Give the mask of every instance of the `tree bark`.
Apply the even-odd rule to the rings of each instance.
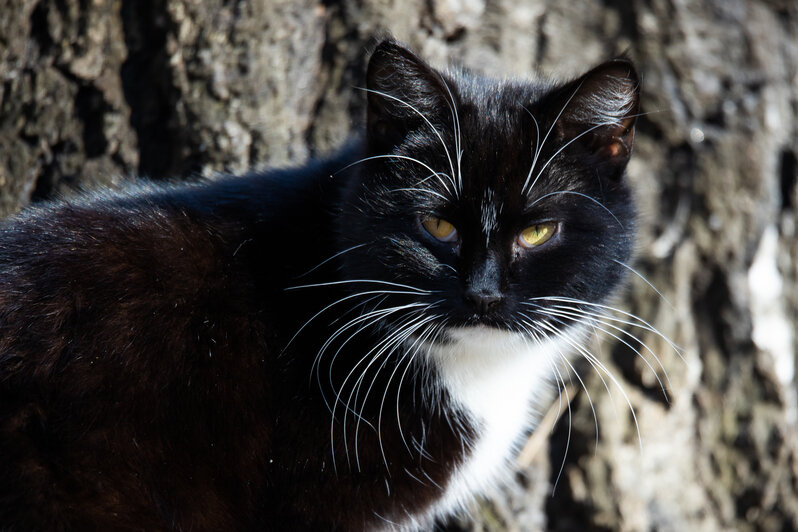
[[[678,353],[656,332],[623,324],[600,335],[593,350],[618,382],[586,366],[577,368],[584,385],[575,377],[550,438],[535,438],[525,452],[517,482],[481,506],[470,519],[446,525],[452,530],[798,530],[798,406],[794,370],[798,348],[798,241],[796,237],[798,194],[798,7],[793,0],[607,0],[603,2],[488,0],[243,0],[210,4],[191,0],[0,0],[0,214],[10,214],[30,203],[81,188],[117,183],[135,174],[157,179],[190,179],[198,175],[296,163],[339,145],[364,122],[363,72],[369,44],[388,29],[439,66],[453,62],[496,76],[524,76],[537,71],[567,77],[624,51],[640,66],[643,82],[643,111],[629,174],[637,192],[641,213],[639,252],[631,284],[616,305],[640,317],[682,349]]]

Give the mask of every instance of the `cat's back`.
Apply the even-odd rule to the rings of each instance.
[[[157,332],[184,330],[176,322],[191,319],[209,308],[241,299],[226,297],[227,292],[248,281],[237,272],[235,284],[230,282],[232,273],[240,267],[229,248],[244,230],[202,214],[190,200],[195,195],[193,188],[161,188],[145,185],[119,192],[106,192],[34,208],[0,225],[0,338],[0,358],[5,368],[4,377],[10,376],[7,365],[15,352],[28,358],[39,357],[37,370],[42,371],[46,357],[76,350],[83,336],[91,338],[82,348],[105,352],[110,358],[123,355],[128,348],[122,338],[129,341],[170,342]],[[81,360],[79,352],[73,358]]]
[[[0,457],[0,523],[23,529],[55,529],[103,524],[116,529],[124,522],[155,530],[165,522],[201,529],[241,527],[228,516],[255,514],[230,505],[248,506],[251,494],[236,481],[242,468],[255,473],[260,467],[253,447],[268,436],[269,427],[254,424],[257,409],[268,408],[269,386],[247,384],[265,371],[268,355],[268,324],[252,301],[256,288],[245,248],[253,236],[249,221],[214,211],[203,198],[215,195],[214,184],[200,187],[140,187],[55,203],[31,210],[0,225]],[[228,210],[246,211],[244,203]]]

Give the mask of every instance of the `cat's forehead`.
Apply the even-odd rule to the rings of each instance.
[[[544,82],[534,82],[509,79],[500,80],[478,77],[465,77],[458,81],[459,122],[451,133],[458,135],[464,172],[471,169],[469,183],[482,189],[493,187],[492,199],[498,197],[512,189],[512,183],[507,179],[516,179],[522,169],[528,171],[532,156],[544,134],[542,120],[535,106],[551,89],[551,84]]]
[[[538,195],[528,190],[528,185],[542,167],[541,161],[535,161],[535,154],[545,132],[538,118],[533,115],[532,106],[546,90],[541,86],[529,85],[523,86],[514,81],[491,80],[477,84],[467,84],[468,89],[461,94],[462,114],[458,130],[454,131],[461,149],[459,169],[465,200],[474,203],[486,228],[495,224],[501,210],[521,210],[529,198]],[[536,184],[536,192],[546,188],[547,176],[552,172],[543,172]]]
[[[447,71],[445,75],[449,80],[448,85],[456,88],[458,102],[461,106],[474,108],[483,111],[486,118],[492,118],[497,113],[509,108],[514,109],[533,104],[551,91],[556,84],[552,81],[547,79],[521,79],[509,77],[500,79],[484,76],[476,76],[460,71]]]

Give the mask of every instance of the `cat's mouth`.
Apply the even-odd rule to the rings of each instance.
[[[461,326],[463,327],[479,329],[495,329],[507,331],[513,330],[508,321],[495,316],[485,316],[474,314],[465,319]]]

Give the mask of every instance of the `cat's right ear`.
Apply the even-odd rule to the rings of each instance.
[[[425,62],[406,47],[393,40],[384,40],[375,49],[369,61],[367,73],[367,123],[368,143],[374,152],[386,153],[401,142],[409,132],[419,127],[423,127],[438,123],[443,109],[448,110],[447,90],[440,75]]]
[[[624,56],[599,65],[581,77],[565,85],[553,93],[548,103],[550,107],[548,114],[560,143],[566,145],[574,143],[590,152],[595,157],[596,173],[613,178],[620,178],[630,157],[633,145],[636,119],[639,114],[640,83],[638,74],[632,62]]]

